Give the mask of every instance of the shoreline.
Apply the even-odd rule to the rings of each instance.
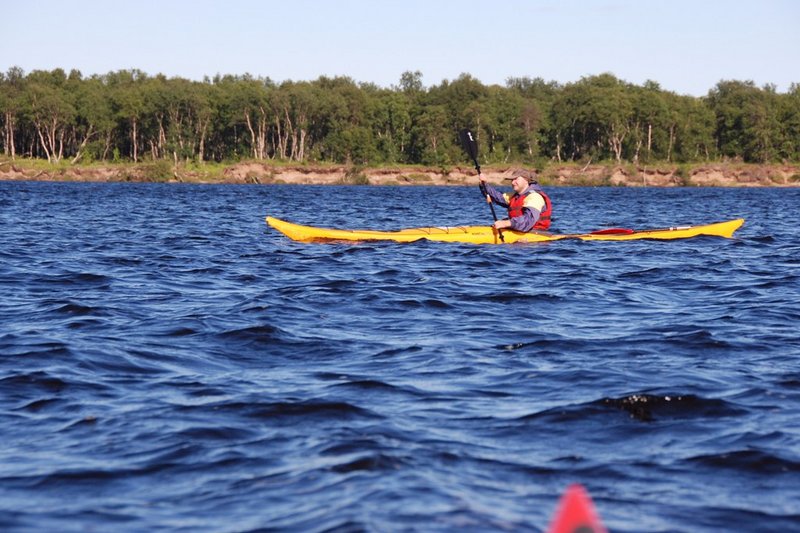
[[[290,165],[251,161],[225,165],[210,165],[175,166],[165,161],[150,163],[44,167],[26,160],[0,160],[0,181],[142,182],[256,184],[414,186],[471,186],[477,183],[474,168],[468,165],[439,168],[415,166],[403,167],[393,166],[372,168],[341,165]],[[539,182],[545,186],[677,187],[682,186],[717,187],[800,187],[800,164],[780,164],[762,165],[738,163],[711,163],[691,165],[665,164],[649,166],[599,164],[581,166],[577,164],[551,164],[539,171]],[[501,185],[516,166],[510,165],[492,165],[482,169],[488,180]]]

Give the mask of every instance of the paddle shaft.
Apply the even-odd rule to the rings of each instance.
[[[477,143],[471,131],[467,129],[463,129],[459,134],[462,146],[462,147],[472,160],[479,177],[481,173],[480,166],[477,159],[478,152],[477,147]],[[494,220],[496,223],[498,219],[495,210],[491,197],[486,190],[485,183],[481,180],[480,185],[480,189],[486,198],[490,208]],[[497,229],[501,242],[505,242],[502,232],[499,228],[498,231]]]
[[[494,206],[490,196],[487,191],[483,182],[481,182],[480,187],[481,191],[485,196],[490,207],[491,211],[494,221],[498,221],[496,214]]]

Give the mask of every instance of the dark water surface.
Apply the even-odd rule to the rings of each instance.
[[[44,183],[0,182],[0,529],[14,531],[244,531],[262,529],[309,531],[541,531],[547,527],[559,496],[570,482],[584,483],[611,531],[800,531],[800,189],[551,189],[558,231],[584,231],[606,226],[657,227],[746,217],[747,223],[733,240],[706,238],[669,242],[560,242],[540,245],[482,246],[437,243],[300,244],[275,233],[263,223],[265,214],[328,226],[377,229],[483,223],[491,217],[476,188],[409,188]]]

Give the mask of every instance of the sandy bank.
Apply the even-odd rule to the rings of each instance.
[[[346,166],[322,166],[306,165],[288,166],[257,162],[244,162],[225,167],[216,167],[213,171],[173,169],[157,178],[153,178],[153,166],[148,164],[75,167],[56,167],[52,169],[26,168],[24,162],[4,161],[0,163],[0,180],[81,181],[97,182],[152,181],[214,183],[287,184],[310,184],[417,185],[460,186],[476,184],[475,171],[469,166],[441,169],[418,167],[355,168]],[[594,165],[583,167],[575,165],[552,165],[540,171],[540,182],[546,185],[581,186],[660,186],[779,187],[800,186],[800,165],[752,165],[733,163],[720,163],[690,166],[662,165],[657,167]],[[510,174],[513,168],[496,166],[482,169],[491,182],[499,183]]]

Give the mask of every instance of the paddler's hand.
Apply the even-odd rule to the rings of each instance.
[[[479,172],[478,177],[482,184],[486,182],[486,178],[482,173],[481,175]]]
[[[502,219],[504,220],[498,220],[494,222],[493,227],[498,230],[505,229],[507,229],[511,227],[511,221],[507,219]]]

